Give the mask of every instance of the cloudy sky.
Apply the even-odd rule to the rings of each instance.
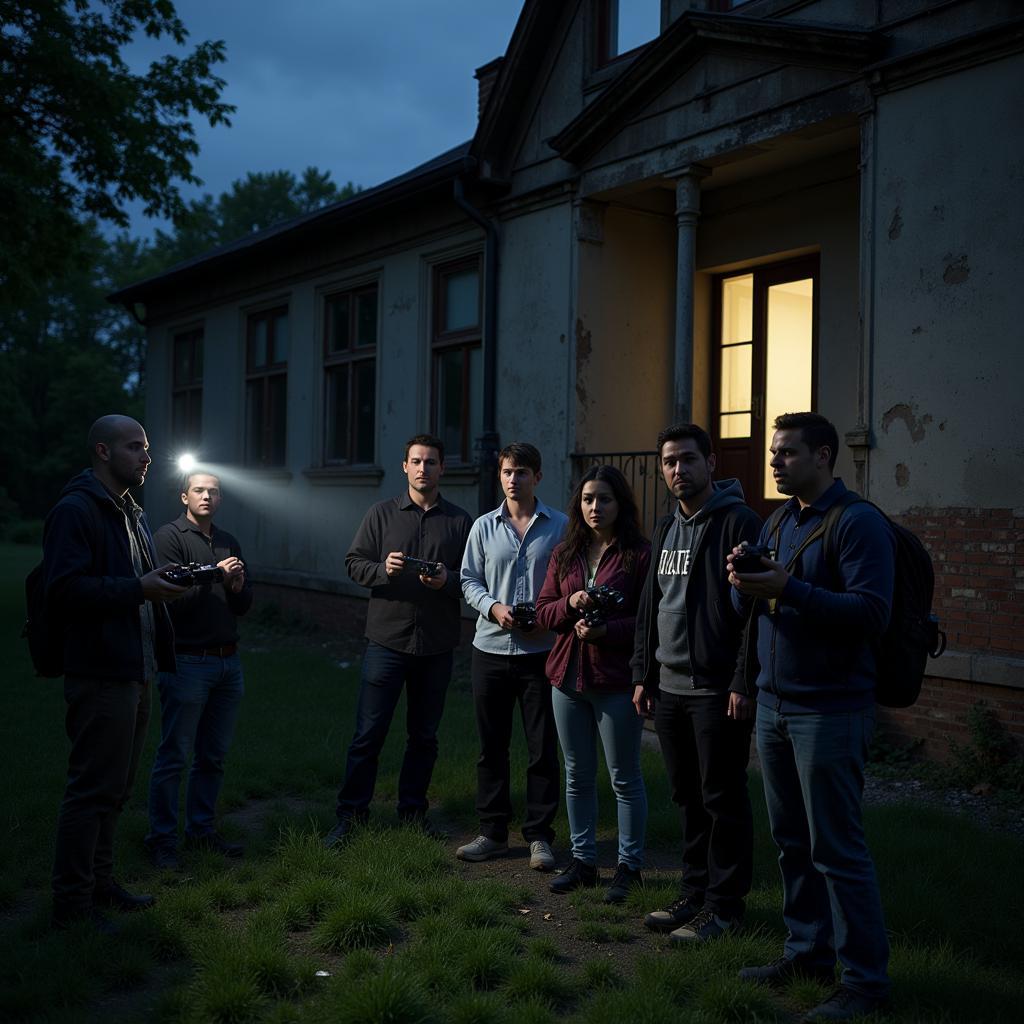
[[[396,175],[471,137],[476,124],[476,68],[505,52],[523,0],[309,0],[175,0],[193,43],[208,39],[224,39],[228,56],[219,73],[227,82],[222,98],[238,107],[230,128],[197,125],[201,152],[194,169],[205,185],[186,197],[205,191],[218,194],[249,171],[301,170],[310,164],[331,172],[335,182],[352,181],[367,188]],[[137,66],[169,50],[168,40],[138,42],[126,56]],[[152,230],[152,222],[138,217],[133,228],[142,235]]]

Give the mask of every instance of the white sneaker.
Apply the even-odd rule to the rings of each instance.
[[[467,861],[479,862],[490,858],[504,854],[508,852],[508,843],[495,841],[485,836],[481,835],[471,842],[458,848],[456,852],[457,858]]]
[[[555,859],[550,846],[546,841],[538,840],[530,843],[530,868],[536,870],[545,872],[550,871],[555,867]]]

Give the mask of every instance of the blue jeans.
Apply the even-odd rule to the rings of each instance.
[[[890,988],[887,970],[889,947],[875,871],[863,832],[861,808],[865,762],[875,723],[875,708],[852,712],[789,714],[758,704],[756,730],[772,837],[777,845],[784,890],[783,915],[788,931],[784,954],[809,966],[833,967],[837,956],[843,968],[842,984],[871,997],[884,997]]]
[[[213,655],[193,655],[177,654],[177,674],[160,673],[158,684],[161,703],[161,740],[154,760],[149,791],[149,831],[146,844],[176,846],[180,777],[191,754],[185,804],[185,830],[187,835],[199,837],[213,831],[216,804],[223,780],[225,758],[232,739],[244,688],[240,658],[237,654],[224,658]]]
[[[597,736],[600,736],[617,805],[618,829],[618,861],[635,870],[642,868],[648,805],[640,764],[642,720],[637,714],[629,693],[605,693],[558,688],[552,688],[552,703],[557,731],[564,757],[566,780],[566,800],[573,856],[588,865],[596,864],[597,789]]]
[[[438,751],[437,737],[452,669],[452,651],[431,655],[413,655],[395,651],[370,641],[364,653],[357,709],[355,734],[347,754],[345,779],[338,794],[336,812],[339,821],[347,818],[366,819],[375,788],[379,760],[403,686],[406,691],[406,749],[399,777],[398,812],[400,818],[414,818],[425,814],[428,806],[427,793]]]

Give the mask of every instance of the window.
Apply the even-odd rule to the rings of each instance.
[[[771,265],[718,278],[715,283],[715,361],[713,438],[719,458],[719,477],[738,477],[750,504],[764,513],[780,498],[770,472],[768,451],[774,418],[783,413],[814,409],[814,372],[816,341],[818,260],[814,257],[782,264]]]
[[[246,464],[259,467],[279,467],[285,465],[287,397],[287,365],[289,338],[288,307],[282,307],[249,316],[247,329],[246,424]]]
[[[482,418],[481,275],[479,255],[469,259],[441,266],[435,269],[432,344],[432,386],[433,430],[444,441],[447,462],[471,462],[473,441],[482,431]]]
[[[378,286],[374,284],[368,286],[326,296],[324,321],[325,413],[324,460],[326,464],[370,464],[374,462],[375,444],[376,353],[378,326]]]
[[[194,329],[174,336],[172,343],[172,417],[171,432],[175,444],[184,447],[193,447],[198,445],[201,439],[202,419],[203,337],[203,329]]]
[[[661,0],[596,0],[597,14],[597,65],[601,66],[657,37],[661,29]]]

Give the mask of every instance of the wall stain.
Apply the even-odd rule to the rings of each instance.
[[[916,335],[921,334],[923,330],[922,326],[918,325],[917,327],[913,328],[911,334]]]
[[[575,387],[578,401],[582,407],[586,408],[588,401],[587,389],[584,377],[592,350],[592,336],[590,331],[585,329],[582,319],[578,318],[576,322],[576,378]]]
[[[414,298],[410,297],[396,299],[392,303],[389,310],[389,315],[407,312],[413,308],[415,304]]]
[[[970,274],[970,269],[968,263],[968,258],[966,254],[962,254],[954,260],[951,254],[947,254],[944,259],[948,262],[943,275],[943,280],[948,285],[954,285],[962,283],[967,280]]]
[[[895,480],[898,487],[904,488],[908,485],[910,478],[910,472],[908,467],[902,463],[898,463],[895,468]]]
[[[900,403],[893,406],[883,414],[881,422],[882,428],[887,434],[892,423],[898,420],[902,421],[907,428],[913,442],[918,443],[924,438],[926,426],[932,422],[932,416],[928,413],[918,419],[916,412],[916,405]]]
[[[895,240],[899,238],[902,232],[903,222],[901,215],[901,211],[898,205],[893,214],[888,230],[888,236],[890,240]]]

